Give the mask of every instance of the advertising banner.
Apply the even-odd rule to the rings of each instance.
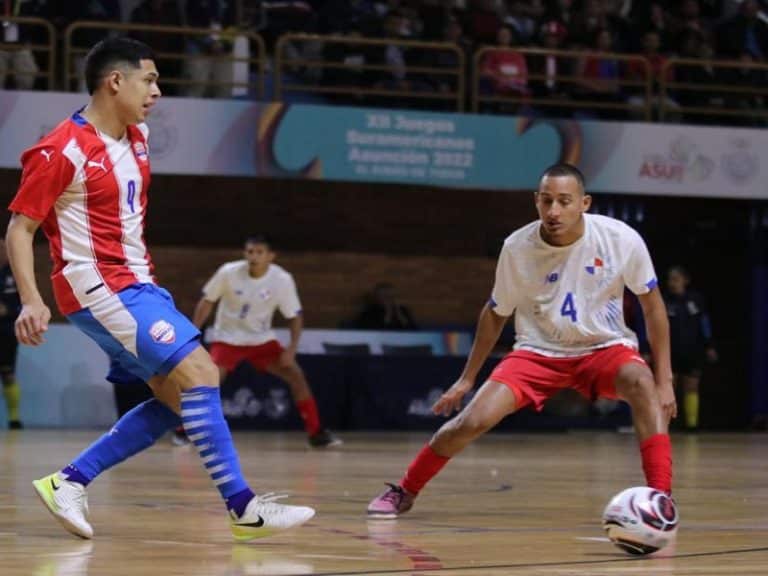
[[[384,182],[483,189],[528,190],[535,188],[540,174],[550,164],[560,161],[574,163],[584,171],[591,192],[759,199],[768,199],[768,134],[766,130],[457,114],[226,100],[163,98],[150,115],[150,154],[155,174],[281,177],[370,182]],[[0,91],[0,168],[18,168],[20,153],[87,102],[86,94]]]

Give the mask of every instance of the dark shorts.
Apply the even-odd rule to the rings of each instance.
[[[0,372],[15,372],[16,360],[17,356],[18,342],[13,332],[2,331],[0,334]]]
[[[542,409],[545,401],[564,389],[574,389],[590,400],[600,398],[617,398],[614,380],[620,368],[630,362],[648,366],[636,350],[622,345],[615,345],[578,357],[555,358],[523,350],[514,351],[506,356],[495,368],[488,379],[505,384],[514,392],[517,409],[532,405],[538,412]]]
[[[680,353],[672,355],[671,360],[673,373],[677,375],[690,376],[696,376],[700,375],[703,369],[704,361],[704,357],[703,353],[693,352],[688,353]]]

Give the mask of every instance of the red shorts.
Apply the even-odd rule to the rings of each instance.
[[[276,340],[271,340],[260,345],[240,346],[217,342],[212,343],[210,349],[210,354],[215,364],[229,372],[233,371],[241,362],[248,361],[256,370],[265,371],[268,366],[278,361],[279,358],[284,349],[280,343]]]
[[[545,401],[564,389],[574,389],[590,400],[600,397],[617,398],[614,381],[619,369],[627,363],[637,363],[648,366],[636,350],[623,345],[614,345],[583,356],[560,358],[554,358],[523,350],[514,351],[506,356],[494,369],[489,379],[506,384],[516,396],[516,408],[522,408],[530,404],[538,411],[542,409]]]

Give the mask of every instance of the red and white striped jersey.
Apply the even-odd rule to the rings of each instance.
[[[49,240],[53,262],[52,283],[57,304],[62,314],[69,314],[90,306],[134,283],[154,283],[151,260],[143,238],[150,170],[147,125],[129,126],[125,136],[119,141],[98,131],[77,112],[21,155],[22,177],[19,189],[9,207],[11,211],[41,222],[43,230]]]

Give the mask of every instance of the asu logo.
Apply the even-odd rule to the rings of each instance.
[[[176,336],[174,326],[165,320],[158,320],[149,328],[149,333],[153,341],[160,344],[170,344],[175,342]]]

